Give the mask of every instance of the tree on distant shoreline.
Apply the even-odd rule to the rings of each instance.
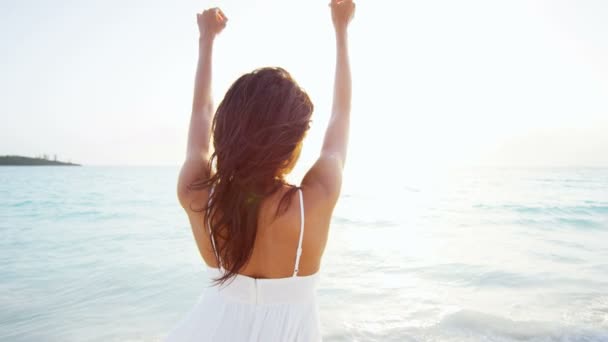
[[[48,154],[43,154],[42,156],[30,157],[21,156],[15,155],[8,155],[0,156],[0,166],[81,166],[80,164],[72,163],[71,159],[67,162],[57,161],[57,155],[54,155],[54,160],[50,160]]]

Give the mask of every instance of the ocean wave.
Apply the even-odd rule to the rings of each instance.
[[[560,276],[549,272],[536,272],[532,273],[514,272],[486,267],[488,266],[457,263],[451,263],[447,264],[435,265],[427,267],[419,267],[405,268],[402,272],[412,273],[418,276],[460,287],[464,286],[478,288],[542,288],[551,284],[555,285],[591,288],[608,288],[608,283],[598,278],[593,280],[581,278]]]
[[[565,228],[602,230],[603,229],[608,228],[607,224],[598,220],[576,218],[560,217],[554,217],[556,218],[542,219],[538,219],[522,218],[513,220],[513,223],[523,226],[531,226],[545,230],[550,230],[560,228]]]
[[[604,214],[608,214],[608,205],[598,205],[594,204],[575,206],[532,206],[507,204],[501,205],[474,204],[473,208],[490,211],[494,211],[498,210],[505,211],[510,211],[518,213],[544,215],[567,214],[583,215]]]
[[[497,205],[475,204],[473,208],[483,212],[478,214],[489,222],[494,223],[513,224],[521,226],[530,226],[546,230],[560,229],[564,228],[571,229],[594,230],[601,230],[608,229],[608,205],[598,204],[590,204],[574,206],[526,205],[507,204]]]
[[[444,340],[440,336],[450,336],[448,340],[457,341],[548,341],[608,341],[608,329],[583,327],[584,326],[568,326],[561,323],[538,321],[518,321],[503,317],[471,310],[461,310],[447,315],[430,330],[436,333],[430,336],[436,335],[438,340]]]

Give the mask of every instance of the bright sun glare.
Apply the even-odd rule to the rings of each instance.
[[[608,64],[604,2],[584,7],[573,2],[529,1],[490,2],[480,1],[395,2],[385,1],[361,1],[350,34],[354,87],[353,115],[348,174],[366,175],[381,165],[385,171],[395,175],[406,170],[475,164],[608,166],[607,118]],[[54,153],[87,164],[180,164],[184,154],[196,55],[196,35],[195,12],[214,3],[150,1],[147,8],[127,7],[106,2],[42,4],[32,9],[24,3],[11,4],[2,15],[2,39],[13,52],[2,56],[3,76],[0,82],[5,110],[0,119],[4,130],[0,142],[8,151],[28,155]],[[261,66],[280,65],[289,70],[314,99],[316,112],[296,175],[309,166],[316,155],[330,110],[334,62],[334,48],[328,9],[323,1],[291,2],[272,0],[249,2],[227,0],[220,3],[230,20],[227,28],[218,39],[215,53],[214,92],[217,105],[230,83],[242,73]]]

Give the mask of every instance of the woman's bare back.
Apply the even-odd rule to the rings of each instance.
[[[300,204],[300,199],[297,192],[292,192],[289,201],[289,205],[284,213],[277,217],[276,213],[280,200],[289,189],[286,185],[283,188],[264,200],[261,205],[256,236],[252,253],[248,263],[238,273],[255,278],[265,278],[269,279],[289,277],[293,274],[299,238],[301,221]],[[302,245],[302,252],[299,264],[298,276],[305,276],[313,274],[319,270],[321,258],[327,237],[327,231],[329,227],[329,217],[323,218],[324,212],[331,212],[330,208],[319,210],[319,205],[313,202],[315,194],[314,189],[308,192],[304,186],[302,190],[304,202],[304,220],[305,224]],[[207,202],[209,195],[208,191],[198,191],[191,202],[191,207],[198,210],[187,210],[188,215],[196,242],[201,255],[207,265],[214,268],[218,266],[206,225],[206,217],[204,211],[199,211]],[[215,241],[219,246],[222,241]]]

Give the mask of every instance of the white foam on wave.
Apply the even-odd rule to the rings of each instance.
[[[558,341],[562,342],[569,341],[608,341],[608,326],[606,329],[575,326],[567,326],[553,322],[533,321],[518,321],[503,317],[470,310],[462,310],[446,316],[434,326],[430,328],[429,340],[446,341],[526,341],[541,342]]]

